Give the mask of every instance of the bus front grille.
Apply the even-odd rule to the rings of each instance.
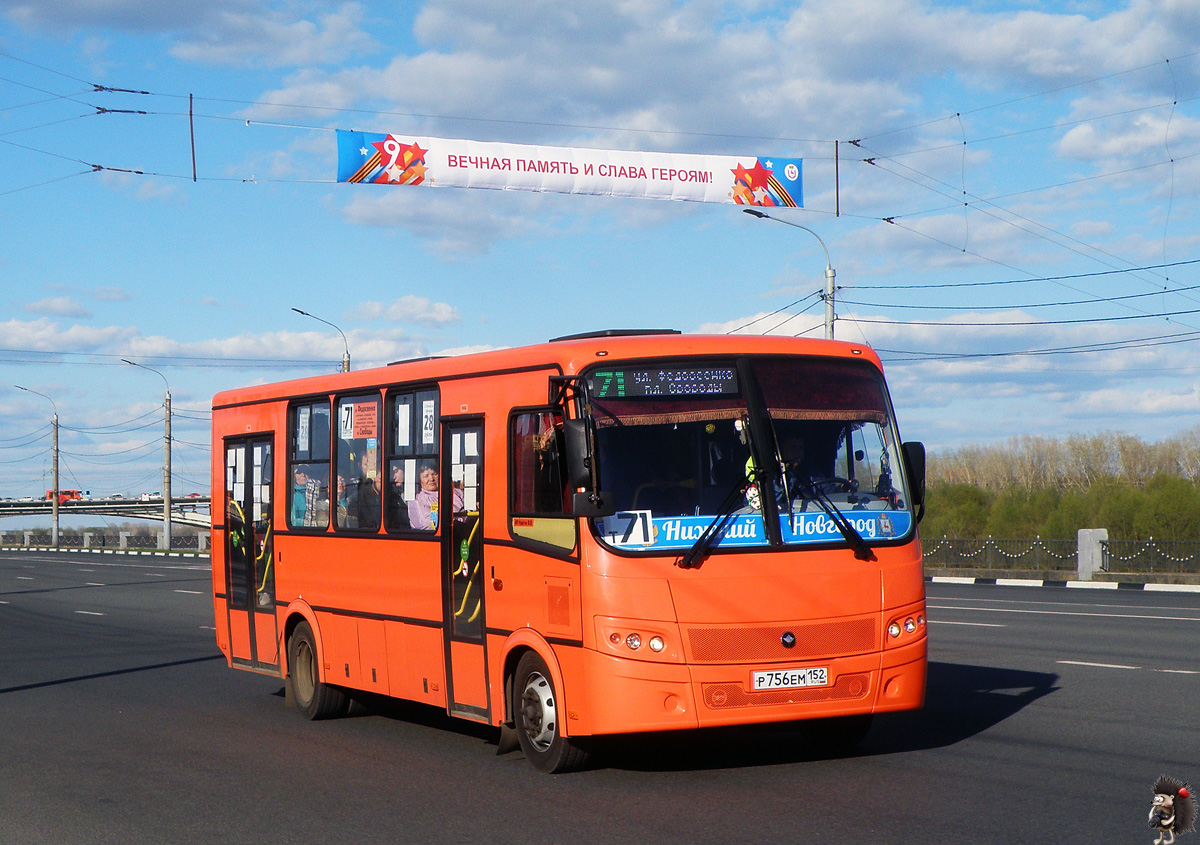
[[[694,627],[686,629],[691,661],[697,663],[724,663],[828,658],[863,653],[879,648],[878,620],[875,616],[846,619],[753,627],[736,626],[718,627]],[[785,644],[788,640],[795,643],[790,649]]]

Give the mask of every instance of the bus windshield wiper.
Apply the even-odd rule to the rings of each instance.
[[[693,544],[675,564],[682,568],[693,568],[699,566],[732,518],[752,481],[734,486],[718,509],[713,519]]]
[[[798,475],[795,480],[807,499],[815,501],[818,505],[833,522],[849,545],[853,549],[855,558],[866,561],[872,561],[877,559],[873,551],[862,537],[820,488],[810,480]]]

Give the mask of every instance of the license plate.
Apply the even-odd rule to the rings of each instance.
[[[828,667],[811,667],[796,669],[758,671],[752,672],[752,690],[763,690],[797,688],[823,686],[828,685]]]

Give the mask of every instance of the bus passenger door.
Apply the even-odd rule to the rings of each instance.
[[[275,606],[272,507],[272,442],[265,438],[226,441],[225,454],[226,589],[231,652],[234,664],[256,669],[277,670],[280,665]]]
[[[478,720],[487,720],[490,714],[485,653],[485,571],[482,558],[483,544],[482,502],[483,498],[483,429],[480,423],[447,422],[443,424],[442,441],[443,463],[440,510],[450,518],[442,520],[442,545],[445,646],[449,709],[452,714]]]

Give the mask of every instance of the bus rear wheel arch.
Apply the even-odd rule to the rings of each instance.
[[[589,762],[591,755],[576,742],[563,734],[560,721],[566,714],[559,701],[559,692],[555,687],[553,678],[544,660],[535,651],[527,651],[520,658],[513,676],[511,709],[517,739],[526,758],[534,768],[547,773],[559,773],[580,769]]]
[[[288,666],[287,682],[290,687],[293,701],[298,710],[310,720],[333,718],[345,715],[349,711],[350,699],[342,690],[320,680],[320,661],[315,637],[308,621],[300,621],[292,631],[287,642]]]

